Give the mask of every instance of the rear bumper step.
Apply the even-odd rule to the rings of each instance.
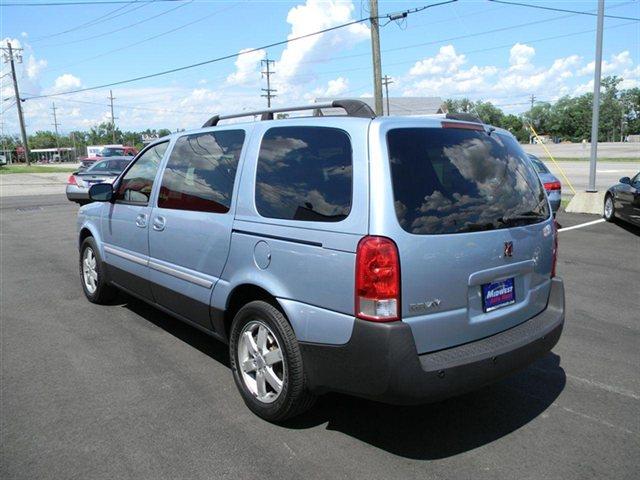
[[[404,322],[376,323],[356,319],[351,339],[345,345],[333,346],[301,343],[305,370],[311,390],[317,393],[336,391],[394,404],[418,404],[439,400],[473,390],[525,367],[552,349],[559,339],[564,323],[564,287],[561,279],[553,278],[547,307],[536,316],[510,329],[486,338],[455,347],[418,356],[410,326]]]

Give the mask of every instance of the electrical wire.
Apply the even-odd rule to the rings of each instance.
[[[130,44],[125,45],[78,61],[55,68],[48,68],[42,69],[48,72],[54,72],[68,69],[70,67],[74,66],[109,55],[113,53],[121,51],[164,36],[172,33],[215,16],[229,9],[234,8],[242,2],[238,2],[220,9],[218,9],[207,15],[198,18],[194,20],[171,29],[151,36]]]
[[[95,86],[78,89],[69,91],[29,97],[22,99],[27,100],[39,98],[47,98],[88,91],[134,82],[178,72],[234,58],[261,50],[271,48],[314,36],[326,33],[370,20],[371,19],[367,17],[306,34],[254,48],[245,50],[211,59],[155,73]],[[452,2],[445,2],[425,6],[415,11],[423,11],[428,8]],[[390,18],[391,14],[378,16],[378,18]]]
[[[194,2],[194,0],[187,0],[187,1],[158,14],[152,16],[130,24],[117,28],[117,29],[91,36],[70,41],[52,44],[39,45],[39,48],[43,48],[54,47],[89,41],[107,36],[130,28],[147,22],[170,13],[181,8],[185,7]]]
[[[596,16],[599,14],[596,13],[581,11],[557,8],[558,7],[545,7],[547,6],[529,4],[514,2],[509,2],[501,0],[489,0],[490,2],[514,6],[518,6],[538,9],[559,12],[566,12],[576,14],[592,16]],[[619,16],[605,14],[604,17],[608,18],[626,20],[640,21],[640,18],[633,17]]]
[[[145,2],[141,2],[141,0],[129,0],[126,5],[119,7],[93,19],[71,28],[51,34],[43,35],[43,36],[30,39],[30,43],[35,43],[46,40],[89,27],[101,22],[106,22],[144,7],[156,0]]]
[[[132,3],[131,1],[123,0],[106,0],[102,1],[98,0],[82,0],[84,1],[66,2],[35,2],[23,3],[17,2],[3,3],[3,7],[9,6],[16,7],[32,7],[55,6],[72,6],[95,5],[124,4]],[[173,2],[180,2],[186,0],[137,0],[137,3]]]

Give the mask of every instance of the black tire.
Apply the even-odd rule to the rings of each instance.
[[[114,299],[117,294],[117,289],[108,283],[104,265],[100,256],[99,250],[92,236],[85,238],[80,247],[79,264],[80,279],[82,288],[85,295],[90,302],[98,304],[104,304]],[[95,290],[92,292],[85,282],[85,274],[83,268],[83,264],[85,253],[90,248],[95,258],[95,270],[97,274],[97,279],[95,282]]]
[[[315,396],[308,391],[301,353],[297,340],[291,326],[281,311],[265,301],[254,301],[247,304],[238,311],[232,323],[230,337],[230,363],[236,385],[249,409],[257,415],[270,422],[280,422],[298,415],[311,408],[315,401]],[[257,398],[245,383],[240,369],[238,351],[240,335],[247,323],[258,321],[267,325],[276,338],[282,352],[283,372],[282,390],[277,398],[271,403],[265,403]]]
[[[611,194],[606,194],[605,197],[603,211],[603,217],[606,221],[610,222],[614,222],[615,220],[615,204],[613,198]],[[611,202],[611,207],[608,214],[607,202]]]

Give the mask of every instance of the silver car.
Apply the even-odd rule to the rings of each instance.
[[[560,207],[561,203],[561,183],[558,178],[553,175],[542,161],[535,155],[531,154],[527,154],[543,185],[548,196],[553,213],[556,214]]]
[[[173,134],[148,145],[113,184],[96,184],[89,189],[93,203],[78,209],[78,242],[81,286],[89,302],[106,303],[119,288],[228,344],[231,372],[244,402],[254,413],[270,421],[282,421],[311,407],[316,396],[331,390],[391,403],[411,404],[435,401],[478,388],[526,366],[547,352],[558,342],[564,323],[564,286],[556,275],[557,232],[545,192],[525,153],[509,131],[451,118],[377,117],[363,101],[342,99],[331,103],[212,117],[201,129]],[[315,116],[273,119],[277,112],[315,110]],[[263,121],[220,124],[223,119],[258,115]],[[329,115],[338,108],[346,110],[347,116]]]
[[[89,193],[90,186],[97,183],[108,183],[113,182],[132,160],[132,157],[111,157],[107,160],[98,161],[85,170],[79,170],[70,175],[67,182],[66,193],[68,200],[81,204],[90,202]]]

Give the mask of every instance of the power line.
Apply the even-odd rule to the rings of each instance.
[[[592,16],[598,16],[597,13],[564,9],[553,7],[545,7],[547,6],[529,4],[513,2],[509,2],[501,0],[489,0],[490,2],[508,5],[525,7],[546,10],[560,12],[566,12],[576,14]],[[622,16],[608,15],[604,15],[605,18],[611,18],[616,19],[627,20],[640,21],[640,18]]]
[[[183,3],[181,3],[177,6],[163,12],[130,24],[99,34],[79,39],[53,44],[40,45],[39,48],[55,47],[81,42],[89,41],[116,33],[147,22],[167,14],[191,4],[195,0],[188,0]]]
[[[96,86],[45,95],[39,95],[26,98],[24,100],[39,98],[45,98],[70,94],[99,89],[124,84],[174,73],[234,58],[261,50],[287,44],[299,40],[326,33],[370,20],[371,19],[367,17],[306,34],[254,48],[191,64],[180,67],[137,77]],[[421,8],[421,11],[432,6],[435,7],[449,2],[434,4]],[[380,18],[390,18],[392,14],[388,14],[377,17]],[[200,20],[207,18],[203,16]]]
[[[35,38],[30,40],[31,43],[35,43],[46,40],[92,26],[100,22],[108,21],[121,16],[132,12],[146,6],[152,2],[140,3],[140,0],[129,0],[126,5],[119,7],[93,19],[65,30]],[[131,5],[133,8],[127,10]],[[120,13],[115,13],[124,10]],[[133,5],[138,4],[140,5]]]
[[[96,0],[82,0],[84,1],[66,2],[40,2],[18,3],[19,2],[4,3],[3,7],[9,6],[18,7],[32,7],[55,6],[71,6],[94,5],[124,4],[132,3],[131,1],[123,0],[106,0],[102,1]],[[138,3],[174,2],[180,2],[186,0],[137,0]]]
[[[97,55],[80,60],[76,62],[52,69],[48,68],[42,69],[50,72],[64,70],[70,67],[78,65],[88,61],[103,57],[107,55],[127,49],[169,34],[205,20],[237,6],[242,2],[238,2],[228,6],[217,10],[207,15],[200,17],[195,20],[163,32],[151,36],[136,42],[101,53]]]

